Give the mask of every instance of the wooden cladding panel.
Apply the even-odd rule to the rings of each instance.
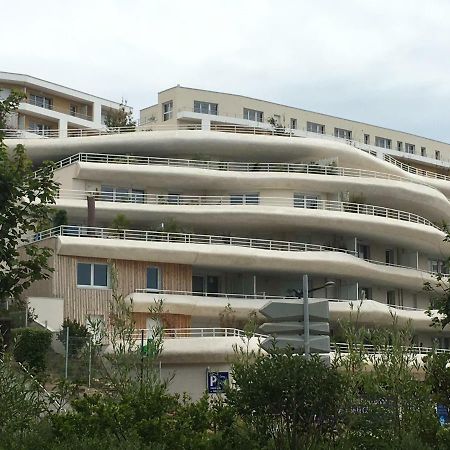
[[[191,328],[191,316],[187,315],[175,314],[171,314],[165,313],[158,316],[161,318],[162,322],[164,328]],[[136,323],[136,329],[147,329],[147,319],[153,316],[149,313],[134,313],[133,316]]]
[[[192,266],[165,263],[122,260],[109,261],[105,259],[76,257],[59,255],[57,259],[54,280],[54,296],[64,298],[64,312],[65,316],[85,324],[86,315],[103,315],[107,320],[109,312],[109,304],[112,293],[111,289],[97,288],[77,288],[77,262],[96,263],[109,263],[115,265],[118,279],[118,291],[126,296],[133,293],[135,289],[146,288],[147,278],[147,267],[156,266],[160,268],[162,276],[162,289],[188,291],[192,291]]]

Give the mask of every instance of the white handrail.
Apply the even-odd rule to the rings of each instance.
[[[224,171],[251,172],[276,172],[321,175],[336,176],[361,177],[388,179],[410,182],[413,182],[408,178],[381,172],[328,165],[292,163],[268,162],[270,163],[257,162],[213,161],[186,159],[152,157],[112,154],[86,153],[79,153],[63,159],[55,163],[56,170],[78,162],[102,163],[109,164],[144,165],[158,165]]]
[[[409,173],[421,176],[449,181],[450,181],[450,176],[445,175],[421,169],[416,168],[399,161],[390,155],[388,154],[384,154],[384,160],[396,166]]]
[[[281,128],[267,128],[261,125],[268,125],[255,123],[255,126],[241,125],[210,125],[208,131],[228,132],[238,134],[245,134],[264,135],[288,137],[309,137],[334,141],[350,145],[375,157],[384,159],[386,154],[378,155],[382,148],[360,142],[350,139],[341,138],[331,135]],[[141,132],[156,131],[184,130],[203,131],[201,124],[192,124],[188,125],[174,124],[168,125],[152,124],[135,127],[94,128],[72,129],[68,129],[65,137],[80,137],[99,136],[128,133],[137,131]],[[50,130],[40,131],[33,129],[0,129],[7,139],[50,138],[57,138],[61,137],[59,130]],[[434,172],[424,171],[418,170],[417,174],[425,177],[438,178]],[[447,180],[450,178],[441,178]]]
[[[226,245],[278,251],[300,252],[311,251],[318,251],[339,252],[354,255],[356,252],[349,250],[314,244],[285,241],[238,237],[194,234],[161,232],[162,231],[151,231],[107,228],[99,227],[87,227],[64,225],[36,233],[28,238],[27,244],[58,236],[82,237],[106,239],[113,239],[134,240],[152,242],[163,242],[193,244],[220,245]]]
[[[84,200],[90,196],[94,197],[97,201],[125,203],[178,206],[246,206],[244,207],[267,206],[290,207],[312,210],[322,210],[367,215],[409,222],[433,227],[439,230],[441,229],[426,218],[407,211],[393,209],[375,205],[328,200],[288,197],[254,197],[248,199],[234,198],[232,194],[220,196],[209,196],[158,194],[128,193],[69,190],[60,190],[57,198],[64,199],[79,199]]]
[[[190,244],[223,245],[243,247],[276,251],[299,252],[315,251],[338,252],[356,256],[359,254],[355,251],[320,245],[288,241],[270,240],[253,238],[177,233],[171,233],[156,231],[150,231],[94,227],[74,226],[64,225],[36,233],[30,236],[22,245],[26,245],[32,243],[59,236],[109,239],[132,240],[151,242],[160,242]],[[434,272],[426,271],[416,267],[398,266],[394,264],[385,263],[381,261],[367,260],[368,263],[374,263],[381,265],[403,268],[429,274],[435,274]]]

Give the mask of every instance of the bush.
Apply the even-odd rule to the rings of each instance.
[[[67,327],[69,330],[69,356],[73,357],[77,356],[80,351],[86,344],[88,340],[89,336],[89,331],[86,326],[77,322],[78,321],[67,318],[63,320],[62,328],[58,334],[56,338],[66,346]]]
[[[36,328],[19,328],[13,330],[13,336],[15,343],[13,352],[15,360],[25,365],[34,372],[43,372],[46,367],[46,355],[50,347],[52,339],[52,333],[48,330]]]

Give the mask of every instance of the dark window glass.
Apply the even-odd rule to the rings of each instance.
[[[149,267],[147,270],[147,289],[155,289],[155,290],[159,289],[159,268],[157,267]]]
[[[104,264],[94,264],[94,281],[93,285],[98,286],[107,287],[108,283],[108,266]]]
[[[193,292],[202,293],[204,292],[204,277],[202,276],[201,276],[196,275],[192,276],[192,288]]]
[[[84,286],[90,286],[91,284],[91,264],[85,263],[78,263],[77,266],[77,285]]]

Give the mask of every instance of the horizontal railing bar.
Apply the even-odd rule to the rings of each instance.
[[[381,217],[429,226],[440,230],[440,228],[426,218],[407,211],[393,209],[375,205],[328,200],[288,197],[256,197],[237,199],[230,195],[212,196],[161,194],[128,193],[97,191],[65,190],[59,190],[58,199],[85,199],[90,196],[94,197],[97,201],[120,203],[148,204],[174,206],[248,206],[252,207],[259,206],[268,206],[291,207],[312,210],[324,210]]]
[[[50,238],[60,236],[111,239],[134,240],[152,242],[195,244],[212,245],[227,245],[263,249],[273,251],[301,252],[312,251],[339,252],[354,256],[358,256],[358,252],[344,249],[313,244],[285,241],[281,241],[236,237],[178,233],[170,233],[158,231],[150,231],[78,226],[64,225],[33,234],[22,244],[24,245]],[[435,274],[415,267],[397,266],[400,268],[405,268],[409,270],[415,270],[422,273]],[[397,265],[384,263],[380,261],[369,260],[366,262],[395,267]]]

